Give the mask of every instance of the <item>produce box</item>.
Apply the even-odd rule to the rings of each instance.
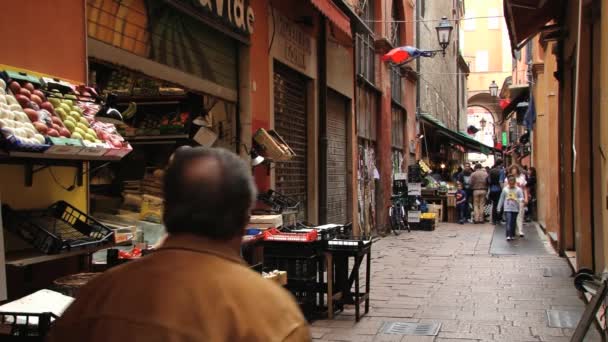
[[[84,148],[78,152],[78,155],[91,156],[102,156],[106,154],[111,147],[106,143],[102,142],[103,143],[88,142],[90,141],[83,140]]]
[[[147,195],[143,195],[143,199],[142,206],[140,214],[140,220],[145,221],[156,223],[161,223],[162,212],[163,204],[162,198],[154,196]]]
[[[252,228],[265,229],[272,228],[272,227],[276,228],[282,226],[283,222],[282,215],[252,215],[248,226]]]
[[[132,151],[132,147],[131,146],[128,142],[124,142],[124,147],[122,148],[109,148],[103,156],[110,157],[122,158],[128,154]]]
[[[51,140],[51,145],[49,149],[47,149],[45,153],[54,154],[72,155],[77,154],[85,147],[81,139],[76,139],[60,137],[49,137],[50,142]]]
[[[275,161],[286,161],[292,159],[296,154],[287,144],[279,134],[273,130],[266,131],[265,129],[261,128],[254,134],[254,139],[257,143],[263,147],[266,155]]]

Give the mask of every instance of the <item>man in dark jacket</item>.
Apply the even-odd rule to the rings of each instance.
[[[497,159],[494,166],[490,171],[488,177],[489,198],[492,203],[492,221],[494,225],[500,223],[500,216],[498,212],[498,203],[503,187],[505,172],[503,166],[503,162],[501,159]]]

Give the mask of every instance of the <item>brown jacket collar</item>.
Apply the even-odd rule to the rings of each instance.
[[[193,234],[177,234],[173,235],[169,235],[159,250],[184,250],[194,252],[214,255],[236,263],[244,264],[244,261],[238,252],[228,246],[228,244],[223,241],[210,239],[205,237]]]

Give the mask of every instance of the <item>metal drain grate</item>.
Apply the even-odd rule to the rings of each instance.
[[[442,323],[415,323],[393,322],[385,322],[381,329],[381,333],[388,334],[406,335],[421,336],[436,336],[438,333]]]
[[[582,315],[582,312],[570,311],[546,310],[548,321],[548,326],[555,328],[566,328],[575,329]]]

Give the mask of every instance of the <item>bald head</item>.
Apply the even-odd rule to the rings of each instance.
[[[250,209],[255,198],[256,192],[249,168],[237,155],[229,151],[222,149],[198,147],[176,151],[166,173],[164,183],[164,222],[169,233],[192,233],[202,235],[213,239],[226,240],[231,239],[243,233],[243,229],[248,221]]]

